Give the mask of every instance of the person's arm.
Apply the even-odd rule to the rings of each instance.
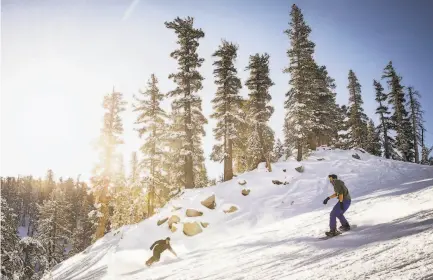
[[[337,197],[337,193],[332,194],[334,195],[329,196],[330,199],[333,198]]]
[[[150,248],[150,250],[153,250],[153,248],[158,242],[159,241],[155,241]]]
[[[344,198],[343,195],[344,194],[339,194],[338,197],[339,202],[342,202]]]
[[[177,255],[174,251],[170,245],[169,248],[168,248],[170,252],[176,256],[177,258]]]

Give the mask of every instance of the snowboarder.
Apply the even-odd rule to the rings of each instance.
[[[330,221],[329,225],[330,227],[330,231],[325,233],[328,236],[336,236],[342,233],[336,229],[336,218],[340,219],[341,226],[339,229],[342,231],[346,231],[350,230],[350,226],[343,214],[347,211],[351,204],[351,197],[348,190],[343,181],[339,180],[336,174],[332,174],[327,176],[334,187],[334,194],[326,198],[322,203],[327,204],[328,200],[332,198],[337,197],[338,198],[338,202],[333,208],[330,214]]]
[[[170,242],[170,238],[168,237],[164,240],[159,240],[154,242],[150,248],[150,250],[153,250],[153,256],[149,258],[146,262],[147,267],[148,266],[151,266],[154,262],[158,262],[160,259],[161,253],[165,251],[167,249],[177,257],[177,255],[171,247]]]

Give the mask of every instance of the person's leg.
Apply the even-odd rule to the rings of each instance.
[[[340,214],[341,210],[338,202],[333,208],[331,212],[330,213],[330,220],[329,224],[330,228],[331,231],[336,230],[336,219],[339,214]]]
[[[344,215],[344,214],[348,209],[350,207],[351,201],[349,200],[343,200],[343,206],[344,210],[342,212],[340,207],[340,212],[337,216],[342,226],[346,226],[350,224],[348,222],[347,220]]]

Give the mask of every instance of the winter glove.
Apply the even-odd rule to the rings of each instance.
[[[343,202],[340,201],[339,203],[340,207],[341,210],[344,211],[344,207]]]
[[[328,196],[323,202],[323,204],[327,204],[327,203],[330,198]]]

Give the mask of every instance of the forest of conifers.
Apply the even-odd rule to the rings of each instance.
[[[213,101],[213,113],[207,117],[202,112],[201,92],[203,79],[200,68],[204,60],[198,52],[199,42],[204,36],[204,31],[194,25],[194,18],[178,18],[164,24],[177,36],[177,48],[170,55],[178,64],[178,71],[167,76],[177,85],[172,91],[165,93],[160,92],[156,75],[149,77],[147,88],[136,96],[132,107],[137,116],[135,124],[138,137],[143,140],[141,148],[131,156],[130,174],[125,174],[118,148],[122,143],[123,126],[122,113],[127,109],[122,93],[114,91],[106,95],[102,103],[105,111],[98,147],[99,163],[95,168],[90,182],[84,182],[77,178],[55,178],[55,165],[43,179],[26,176],[1,178],[1,255],[2,263],[1,272],[5,279],[13,279],[14,275],[27,279],[38,279],[54,265],[83,250],[107,232],[127,224],[136,223],[151,216],[168,201],[181,193],[184,188],[199,188],[215,185],[217,180],[208,178],[202,142],[208,117],[215,119],[217,124],[213,131],[215,142],[210,158],[224,165],[224,173],[217,181],[226,181],[241,173],[255,169],[263,161],[270,170],[273,162],[292,156],[299,161],[309,156],[309,152],[322,145],[344,149],[361,148],[374,155],[397,160],[431,165],[433,161],[429,154],[433,150],[424,143],[424,122],[419,93],[412,85],[405,85],[394,64],[390,62],[383,66],[383,76],[372,77],[371,83],[362,87],[374,87],[377,101],[376,117],[364,114],[361,85],[356,77],[356,69],[348,69],[347,89],[349,97],[348,104],[339,106],[336,102],[335,84],[326,67],[317,63],[314,58],[315,44],[309,38],[311,30],[298,7],[293,4],[288,28],[285,32],[288,38],[287,67],[284,71],[290,78],[285,99],[284,139],[275,139],[274,132],[268,123],[274,111],[269,90],[274,84],[270,75],[269,53],[258,53],[250,56],[246,69],[249,73],[248,79],[241,82],[236,65],[238,47],[235,42],[222,41],[212,56],[214,80],[217,87]],[[171,102],[171,109],[168,113],[159,105],[167,97]],[[238,93],[242,87],[248,88],[248,97],[244,98]]]

